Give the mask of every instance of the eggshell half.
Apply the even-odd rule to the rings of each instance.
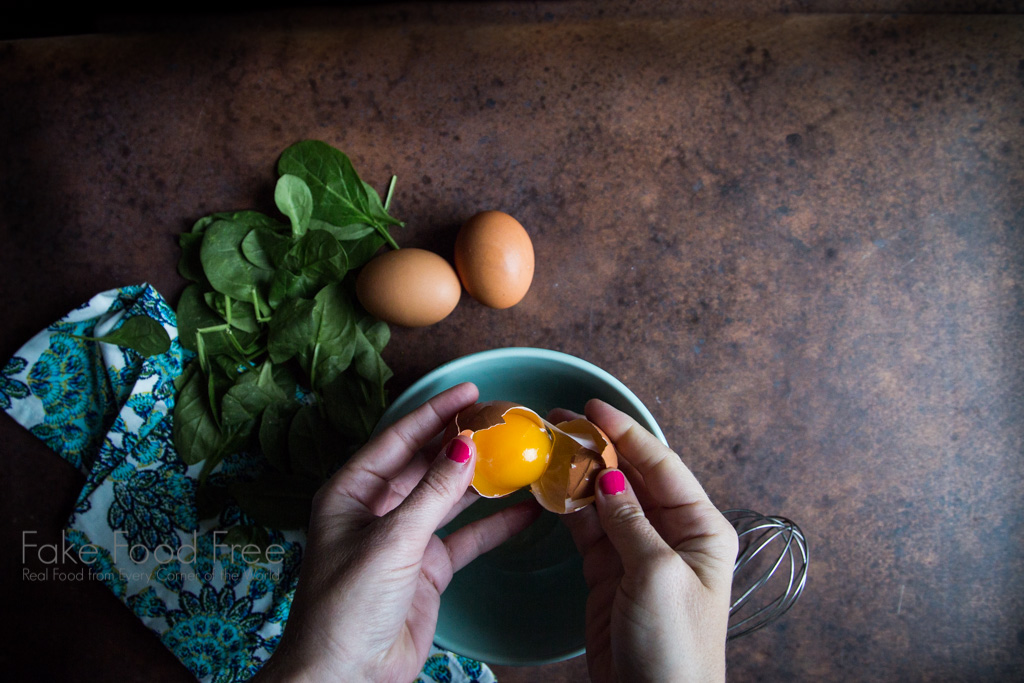
[[[604,469],[618,467],[618,455],[610,440],[602,430],[588,420],[580,418],[550,426],[554,434],[551,461],[543,476],[531,485],[531,492],[544,508],[558,514],[568,514],[579,510],[594,502],[597,475]]]

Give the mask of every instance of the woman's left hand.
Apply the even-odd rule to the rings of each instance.
[[[422,450],[458,412],[478,399],[477,388],[463,383],[438,395],[379,434],[348,461],[316,495],[300,577],[287,626],[277,649],[257,679],[393,681],[409,682],[417,677],[428,655],[436,627],[440,597],[456,571],[528,526],[540,512],[533,499],[463,527],[442,540],[434,533],[478,497],[468,491],[477,452],[471,439],[458,437],[433,459]]]

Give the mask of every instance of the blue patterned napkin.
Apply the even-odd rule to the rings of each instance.
[[[282,633],[296,585],[305,537],[301,532],[268,531],[273,552],[255,560],[224,543],[226,529],[251,522],[232,504],[215,519],[199,519],[196,510],[197,478],[203,464],[187,467],[171,444],[174,392],[173,382],[193,355],[179,345],[174,312],[154,288],[144,284],[103,292],[36,335],[8,361],[0,377],[0,407],[85,475],[86,481],[64,533],[67,540],[89,564],[90,574],[110,588],[200,681],[221,683],[248,680],[272,653]],[[173,341],[166,354],[144,358],[131,349],[77,338],[105,336],[130,316],[146,315],[162,324]],[[496,679],[486,665],[434,647],[417,681],[492,683]],[[255,465],[248,456],[238,455],[225,460],[211,476],[227,480],[246,476]]]

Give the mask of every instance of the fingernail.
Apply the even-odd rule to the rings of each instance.
[[[602,475],[598,482],[602,493],[606,495],[616,495],[622,493],[625,489],[625,478],[622,472],[618,470],[610,470]]]
[[[446,457],[451,460],[461,464],[466,463],[471,457],[472,453],[469,445],[461,439],[456,438],[450,442],[446,450]]]

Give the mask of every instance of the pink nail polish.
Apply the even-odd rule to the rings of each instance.
[[[460,439],[453,439],[449,444],[446,450],[446,457],[451,460],[461,464],[467,462],[471,457],[471,450],[468,444],[464,441]]]
[[[622,472],[618,470],[610,470],[602,475],[598,482],[602,493],[606,495],[616,495],[622,493],[625,489],[625,478]]]

